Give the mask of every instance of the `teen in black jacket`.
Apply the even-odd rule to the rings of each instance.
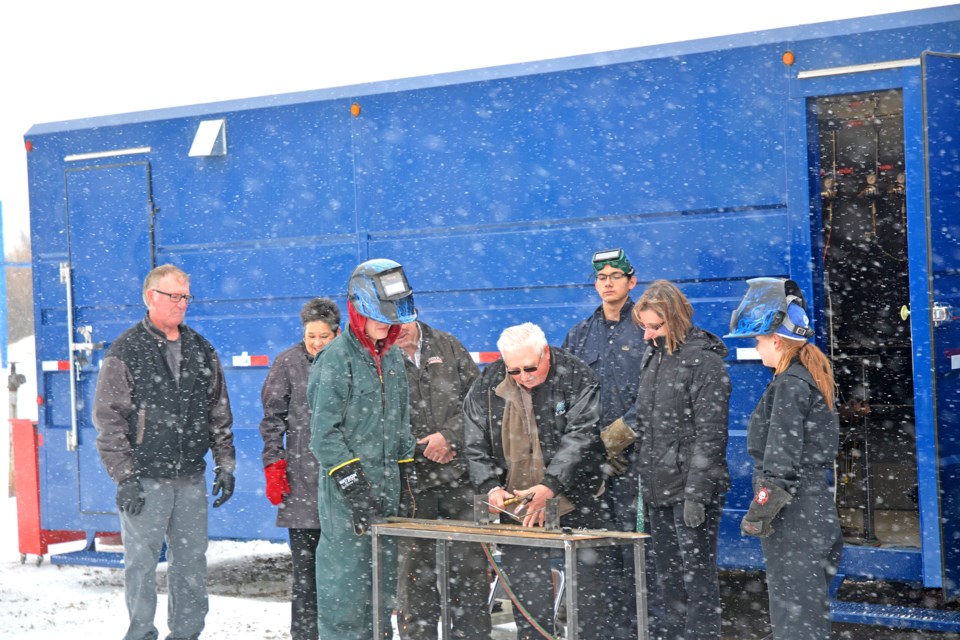
[[[726,458],[730,380],[723,361],[727,349],[718,337],[692,325],[693,309],[686,297],[673,283],[662,280],[653,282],[634,305],[633,316],[649,345],[642,361],[637,399],[638,465],[643,498],[646,503],[664,612],[666,637],[672,640],[719,640],[721,636],[721,612],[717,558],[719,524],[729,480]]]

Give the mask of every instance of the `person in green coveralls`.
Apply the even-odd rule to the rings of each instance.
[[[382,611],[373,612],[371,538],[365,534],[370,525],[394,515],[413,516],[414,462],[415,441],[409,427],[409,394],[404,362],[399,349],[392,349],[402,325],[415,319],[413,295],[402,267],[390,259],[373,259],[356,266],[348,282],[348,328],[317,354],[308,382],[308,397],[311,408],[311,449],[321,466],[318,492],[321,534],[317,552],[318,625],[320,637],[341,640],[369,640],[373,637],[374,615],[380,615],[385,640],[393,637],[390,621],[392,602],[385,601]],[[386,537],[383,543],[382,592],[390,595],[396,592],[396,541]]]

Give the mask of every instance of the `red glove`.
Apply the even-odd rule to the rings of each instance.
[[[286,463],[285,459],[281,459],[265,467],[264,471],[266,482],[266,496],[272,505],[278,505],[283,501],[283,497],[290,494],[290,487],[287,479],[286,470]]]

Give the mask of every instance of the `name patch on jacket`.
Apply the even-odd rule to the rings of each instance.
[[[563,415],[566,411],[565,401],[561,401],[557,403],[555,410],[555,415]]]
[[[444,361],[442,357],[438,356],[433,356],[428,359],[426,363],[427,365],[436,364],[443,364]]]

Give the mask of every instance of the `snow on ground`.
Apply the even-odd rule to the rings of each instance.
[[[18,551],[15,498],[4,498],[0,510],[0,597],[0,639],[62,640],[66,638],[121,638],[126,630],[127,618],[123,594],[123,578],[121,569],[52,564],[48,557],[39,567],[31,555],[23,565]],[[289,590],[290,570],[289,551],[286,545],[263,542],[234,542],[212,541],[208,552],[210,607],[203,636],[204,640],[249,639],[277,640],[289,638]],[[157,625],[162,638],[166,631],[165,623],[167,602],[165,584],[166,564],[161,564],[158,579],[159,586]],[[75,550],[84,546],[81,542],[58,545],[51,548],[51,553]]]
[[[121,638],[126,630],[127,622],[122,569],[52,564],[48,555],[38,567],[35,556],[28,556],[23,564],[18,550],[15,498],[2,498],[0,504],[0,640],[11,640],[29,637],[33,640],[62,640],[66,638]],[[208,552],[208,590],[210,594],[210,609],[202,636],[204,640],[289,640],[291,563],[288,545],[261,541],[211,541]],[[162,639],[166,632],[166,563],[161,563],[158,572],[159,591],[156,624]],[[516,628],[507,615],[496,614],[493,639],[508,640],[516,637]],[[83,548],[83,541],[50,546],[51,555]],[[121,550],[103,546],[98,542],[98,550]]]
[[[22,565],[18,542],[16,500],[9,496],[9,405],[7,387],[5,383],[0,394],[0,418],[3,426],[0,432],[0,550],[0,640],[28,637],[36,640],[72,638],[121,638],[125,632],[127,617],[123,594],[123,575],[120,569],[51,564],[48,556],[38,567],[33,555]],[[213,541],[208,552],[208,587],[211,595],[204,640],[255,638],[265,640],[289,638],[290,606],[289,602],[290,560],[288,545],[260,541],[246,542]],[[37,420],[34,344],[32,338],[9,345],[9,360],[18,363],[17,372],[25,375],[26,381],[18,392],[17,417]],[[165,563],[160,565],[157,625],[162,638],[166,633]],[[51,554],[83,549],[81,541],[52,546]],[[5,381],[9,373],[9,365],[5,356],[2,371]]]

